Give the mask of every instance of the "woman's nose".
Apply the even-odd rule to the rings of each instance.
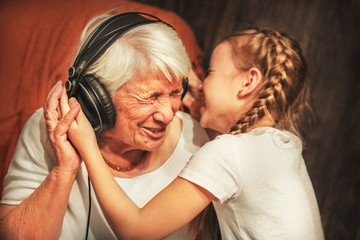
[[[163,104],[159,104],[157,111],[153,114],[155,120],[158,121],[159,121],[165,124],[169,124],[172,121],[175,114],[175,111],[173,111],[173,107],[171,103],[171,101],[167,100],[169,101],[165,101],[161,103]]]

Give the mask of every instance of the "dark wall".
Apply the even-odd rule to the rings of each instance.
[[[322,217],[326,239],[360,239],[360,231],[359,227],[360,213],[360,141],[357,137],[360,133],[360,95],[360,85],[357,81],[360,72],[359,67],[360,47],[358,35],[360,35],[360,0],[304,0],[300,1],[290,0],[209,0],[205,1],[197,0],[139,0],[138,2],[146,3],[174,11],[184,18],[193,28],[199,44],[204,51],[209,52],[212,48],[215,41],[225,34],[242,25],[255,25],[269,27],[284,31],[298,40],[301,44],[307,59],[310,70],[311,86],[311,103],[314,113],[314,120],[310,127],[306,140],[307,146],[304,155],[317,196]]]

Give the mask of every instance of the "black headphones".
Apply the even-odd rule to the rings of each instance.
[[[162,23],[173,28],[171,25],[150,14],[139,12],[129,12],[116,15],[108,19],[99,25],[85,41],[81,48],[73,65],[69,70],[69,78],[65,85],[67,91],[68,97],[76,97],[81,106],[84,113],[97,133],[111,128],[115,125],[116,119],[116,112],[111,98],[105,88],[94,75],[88,74],[84,75],[87,69],[119,38],[126,32],[138,26],[151,23]],[[188,80],[184,79],[182,83],[183,87],[183,92],[181,99],[185,96],[188,84]],[[154,19],[149,19],[142,16],[143,14]]]

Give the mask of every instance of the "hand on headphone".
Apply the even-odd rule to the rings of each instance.
[[[93,128],[91,124],[81,109],[79,110],[77,115],[71,115],[72,119],[68,118],[71,122],[71,120],[74,122],[70,126],[68,132],[68,136],[73,145],[74,145],[82,157],[88,150],[92,148],[94,149],[98,149],[97,141],[95,133]],[[69,105],[71,110],[74,108],[80,108],[80,103],[73,97],[69,99]]]
[[[195,72],[191,69],[188,76],[188,89],[186,94],[182,101],[185,106],[189,109],[191,115],[197,119],[199,120],[201,115],[200,114],[201,100],[201,94],[199,91],[199,87],[202,83],[202,82],[198,77]]]
[[[46,124],[48,135],[55,152],[56,158],[53,170],[60,172],[63,172],[76,174],[77,170],[80,165],[81,161],[77,153],[71,143],[68,139],[68,130],[73,122],[73,120],[78,114],[80,110],[80,106],[71,108],[68,104],[68,98],[62,82],[58,81],[52,88],[49,93],[46,100],[43,108],[44,110],[44,116]]]

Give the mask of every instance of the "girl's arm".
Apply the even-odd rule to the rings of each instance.
[[[197,185],[179,177],[174,180],[171,184],[154,198],[143,208],[138,208],[124,192],[115,181],[103,159],[97,144],[94,132],[89,122],[81,111],[76,118],[76,121],[71,126],[69,132],[69,137],[79,152],[86,165],[95,193],[106,218],[116,235],[128,239],[156,239],[165,237],[183,226],[190,221],[208,205],[214,197],[211,193]],[[77,105],[76,100],[72,99],[69,101],[71,108]]]

